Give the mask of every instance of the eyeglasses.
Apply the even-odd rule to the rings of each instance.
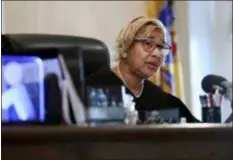
[[[147,52],[151,53],[154,52],[155,49],[157,48],[164,56],[169,55],[167,54],[171,51],[172,47],[167,44],[157,44],[153,41],[149,39],[135,39],[135,41],[140,42],[142,45],[143,49]]]

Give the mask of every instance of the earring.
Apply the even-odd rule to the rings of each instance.
[[[127,53],[122,53],[122,58],[126,58],[127,57]]]

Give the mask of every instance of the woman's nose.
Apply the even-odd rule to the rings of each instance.
[[[151,53],[151,57],[152,56],[156,58],[161,59],[163,56],[162,52],[160,52],[157,48]]]

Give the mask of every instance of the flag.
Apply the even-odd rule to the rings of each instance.
[[[157,18],[164,24],[168,31],[167,38],[169,46],[170,44],[171,46],[171,38],[169,32],[171,25],[173,21],[173,15],[170,7],[168,1],[147,1],[148,12],[148,16]],[[174,94],[175,89],[174,88],[173,68],[173,58],[172,53],[169,53],[166,58],[165,63],[160,69],[159,74],[158,72],[155,76],[151,77],[151,81],[160,86],[164,91],[169,93]]]
[[[171,33],[172,47],[173,61],[174,73],[175,89],[175,95],[181,99],[183,102],[185,99],[184,95],[183,80],[183,75],[182,64],[180,60],[180,58],[178,52],[176,40],[176,33],[174,27],[174,25],[171,29]]]
[[[158,19],[164,24],[167,29],[168,33],[168,44],[172,46],[172,50],[167,56],[165,61],[165,65],[153,76],[150,79],[152,82],[161,87],[164,91],[172,94],[175,95],[181,99],[183,99],[183,95],[182,80],[183,78],[181,72],[181,66],[178,55],[177,50],[177,46],[175,36],[176,35],[174,27],[174,22],[175,18],[172,7],[174,2],[173,0],[165,0],[161,1],[147,1],[147,13],[149,17],[157,18]]]

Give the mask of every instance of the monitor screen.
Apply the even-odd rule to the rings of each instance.
[[[58,58],[52,57],[48,59],[43,59],[36,56],[24,55],[26,56],[15,55],[11,55],[2,55],[2,85],[2,109],[2,116],[1,121],[4,123],[30,122],[45,122],[45,90],[44,79],[46,75],[51,73],[55,73],[60,80],[62,79],[62,74],[60,69],[59,62]]]
[[[43,63],[41,59],[37,57],[31,56],[25,56],[3,55],[2,58],[2,92],[1,90],[2,96],[2,122],[10,122],[33,121],[43,121],[45,113],[44,104],[44,86],[43,82],[44,74]]]

